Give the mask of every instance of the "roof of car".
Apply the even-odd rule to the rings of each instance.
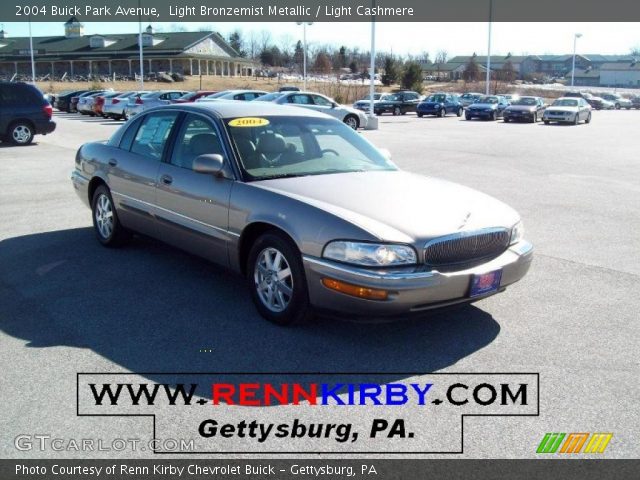
[[[169,105],[164,108],[190,109],[203,111],[204,110],[211,112],[223,118],[249,116],[253,117],[260,116],[294,116],[307,117],[326,118],[326,115],[310,109],[293,106],[278,105],[270,102],[223,101],[219,102],[198,102],[191,104],[181,104]]]

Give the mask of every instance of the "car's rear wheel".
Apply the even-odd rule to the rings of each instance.
[[[504,116],[503,117],[503,122],[505,123],[509,123],[509,118]]]
[[[351,128],[355,130],[357,130],[359,126],[359,121],[357,117],[353,115],[347,115],[344,119],[344,123]]]
[[[458,109],[456,113],[457,117],[461,117],[463,113],[463,108],[461,107],[459,108]]]
[[[396,116],[401,115],[402,113],[402,111],[400,107],[395,107],[393,110],[393,115]]]
[[[545,125],[549,125],[550,121],[548,120],[543,120],[543,121]]]
[[[255,306],[263,317],[270,321],[279,325],[290,325],[303,322],[311,316],[306,281],[300,253],[295,244],[285,236],[276,232],[268,232],[259,237],[252,247],[249,255],[247,267],[247,280]]]
[[[417,112],[417,116],[420,118],[421,118],[423,117],[423,113],[419,112]]]
[[[26,145],[30,144],[33,140],[34,136],[34,130],[32,125],[27,122],[22,121],[18,121],[13,123],[9,128],[8,136],[11,142],[16,145]]]
[[[112,197],[108,188],[104,185],[100,185],[96,189],[93,195],[92,202],[92,213],[94,229],[97,237],[101,244],[108,247],[113,247],[121,245],[129,237],[129,233],[122,226],[119,221]]]

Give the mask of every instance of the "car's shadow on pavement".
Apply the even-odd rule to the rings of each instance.
[[[432,372],[448,367],[493,342],[501,329],[487,312],[473,306],[429,314],[424,318],[388,323],[356,323],[320,318],[300,327],[284,328],[268,323],[256,313],[242,278],[195,257],[153,240],[138,237],[121,249],[107,249],[99,245],[90,227],[9,238],[0,242],[0,329],[9,335],[25,340],[27,349],[66,346],[90,349],[115,364],[111,371],[127,370],[134,372],[380,372]],[[83,365],[77,365],[77,371],[84,371]]]

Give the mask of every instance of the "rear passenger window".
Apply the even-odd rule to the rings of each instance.
[[[153,159],[160,160],[162,156],[169,135],[178,115],[178,112],[160,112],[149,114],[145,116],[140,127],[137,131],[131,146],[131,152]]]

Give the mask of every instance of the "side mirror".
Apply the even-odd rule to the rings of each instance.
[[[336,108],[338,105],[336,102],[332,102],[331,108]]]
[[[224,164],[224,160],[221,154],[204,154],[195,158],[193,162],[193,170],[198,173],[213,175],[218,176],[222,171]]]
[[[379,151],[383,156],[386,160],[391,161],[391,153],[388,149],[384,148],[378,148]]]

